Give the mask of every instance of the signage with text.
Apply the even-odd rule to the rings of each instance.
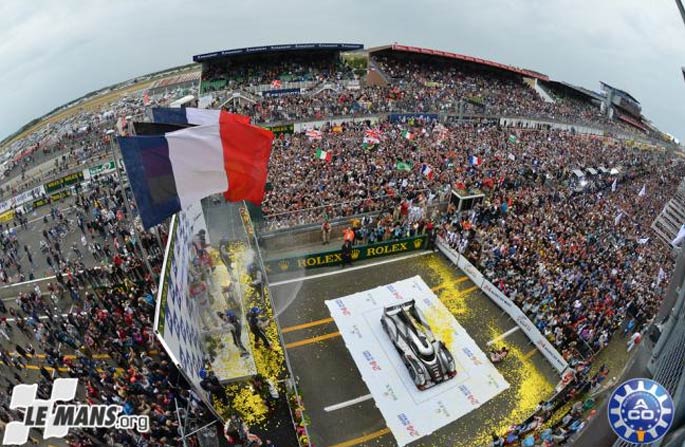
[[[265,261],[265,267],[268,273],[284,272],[302,269],[336,266],[342,264],[342,253],[341,248],[337,250],[306,255],[297,257]],[[354,261],[419,250],[425,247],[427,237],[424,235],[411,238],[398,240],[391,240],[375,244],[362,246],[353,246],[352,251],[352,261]]]
[[[276,135],[285,134],[293,134],[294,132],[294,124],[283,124],[285,125],[267,126],[266,127],[266,128]]]
[[[47,183],[44,186],[46,193],[51,193],[59,190],[67,186],[70,186],[79,183],[84,180],[84,176],[83,172],[79,171],[68,175]]]

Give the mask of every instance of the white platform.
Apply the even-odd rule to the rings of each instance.
[[[386,422],[401,447],[429,434],[469,413],[507,389],[509,385],[459,323],[419,276],[337,299],[325,301],[341,333],[345,343]],[[418,390],[389,338],[383,330],[380,321],[384,307],[406,301],[414,298],[418,308],[423,312],[437,338],[442,340],[455,358],[458,373],[456,377],[424,391]]]

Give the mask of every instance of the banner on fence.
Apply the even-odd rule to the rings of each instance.
[[[480,271],[467,260],[465,256],[459,255],[457,265],[476,285],[480,286],[483,282],[484,278]]]
[[[271,260],[265,261],[265,268],[268,273],[286,272],[294,270],[333,266],[342,264],[342,250],[338,249],[332,251],[322,252],[282,259]],[[406,239],[385,241],[380,243],[362,246],[353,246],[352,253],[352,260],[354,261],[419,250],[425,247],[427,236],[424,235]]]
[[[39,186],[23,192],[15,196],[10,199],[0,202],[0,213],[4,213],[9,210],[16,207],[32,201],[43,196],[45,194],[45,190],[43,185]]]
[[[4,223],[12,221],[14,218],[15,212],[12,208],[11,210],[0,213],[0,223]]]
[[[277,136],[283,134],[293,134],[294,132],[294,124],[289,124],[280,125],[272,126],[265,126],[265,127]]]
[[[294,126],[294,132],[304,132],[311,129],[319,129],[325,125],[334,126],[346,123],[368,122],[372,125],[378,123],[380,119],[379,116],[364,116],[366,117],[344,118],[338,118],[334,119],[305,122],[295,123]]]
[[[265,97],[274,97],[292,95],[300,94],[301,90],[300,88],[288,88],[284,89],[278,89],[263,91],[262,94]]]
[[[83,175],[86,180],[101,174],[113,173],[116,169],[115,161],[111,160],[104,163],[97,165],[91,167],[83,170]]]
[[[495,303],[514,320],[521,330],[535,345],[552,366],[561,374],[569,367],[565,359],[543,335],[532,322],[515,303],[511,300],[493,284],[482,276],[484,275],[463,256],[439,239],[437,242],[437,246],[440,250],[448,259],[454,263]]]
[[[34,209],[48,204],[59,200],[66,197],[69,197],[72,193],[68,190],[64,190],[49,195],[49,200],[47,197],[43,197],[37,200],[33,201],[32,205]]]
[[[82,171],[80,171],[65,176],[47,183],[44,186],[46,193],[51,193],[59,190],[67,186],[70,186],[79,183],[84,180],[84,175]]]

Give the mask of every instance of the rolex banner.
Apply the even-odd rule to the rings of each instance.
[[[269,260],[265,261],[265,266],[267,273],[274,273],[291,271],[301,269],[336,266],[342,263],[342,252],[340,248],[335,250],[311,254],[290,258]],[[352,253],[352,261],[354,261],[419,250],[425,248],[427,238],[426,234],[406,239],[396,240],[391,240],[369,245],[359,246],[353,246]]]

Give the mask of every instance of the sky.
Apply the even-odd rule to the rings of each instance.
[[[423,0],[419,2],[400,0],[314,0],[244,0],[239,2],[226,0],[121,0],[113,1],[89,0],[1,0],[0,13],[0,140],[27,122],[86,93],[143,74],[191,62],[192,55],[217,50],[268,44],[307,42],[358,42],[370,47],[394,42],[462,53],[539,71],[555,79],[598,90],[600,80],[627,91],[641,102],[644,114],[661,129],[685,141],[685,83],[679,67],[685,65],[685,30],[674,0]]]

